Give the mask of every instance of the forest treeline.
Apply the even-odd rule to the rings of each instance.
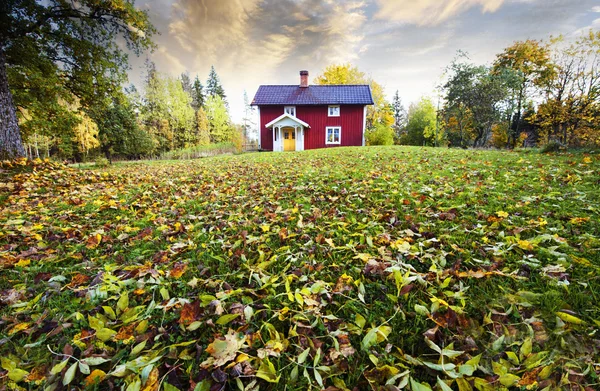
[[[405,111],[397,95],[390,106],[394,114],[393,130],[396,143],[415,145],[446,145],[456,147],[484,147],[511,148],[525,146],[542,146],[552,144],[559,147],[600,147],[600,32],[589,31],[570,41],[562,37],[553,37],[546,43],[536,40],[518,41],[503,50],[491,65],[473,64],[465,53],[461,53],[445,70],[445,82],[439,86],[438,98],[425,97]]]
[[[204,86],[197,75],[192,80],[188,72],[183,73],[177,78],[158,72],[154,63],[147,60],[145,78],[140,91],[133,84],[106,97],[109,101],[99,105],[92,105],[86,111],[72,103],[63,102],[68,110],[58,130],[56,122],[52,129],[37,126],[36,122],[27,119],[27,110],[22,111],[21,130],[28,135],[25,144],[27,154],[31,157],[53,156],[57,158],[83,161],[101,155],[107,158],[137,158],[157,156],[174,156],[172,152],[201,146],[228,143],[240,151],[254,123],[251,113],[255,110],[250,106],[246,93],[244,97],[245,107],[244,123],[240,125],[234,124],[230,118],[226,95],[216,71],[213,66]]]

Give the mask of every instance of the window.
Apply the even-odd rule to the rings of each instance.
[[[284,113],[295,117],[296,115],[296,110],[295,106],[285,106],[284,109]]]
[[[326,144],[340,144],[341,142],[341,128],[339,127],[327,127],[326,130]]]
[[[328,116],[331,117],[339,117],[340,115],[340,106],[329,106],[328,109]]]
[[[273,130],[274,132],[274,141],[278,141],[278,129],[274,128]]]

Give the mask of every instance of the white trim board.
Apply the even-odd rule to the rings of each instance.
[[[286,113],[285,113],[283,114],[267,124],[266,125],[267,129],[275,125],[281,126],[285,126],[289,124],[288,123],[286,123],[290,121],[298,125],[305,126],[303,127],[310,128],[310,126],[305,122],[297,118]],[[293,123],[288,125],[293,126]],[[278,123],[283,122],[280,124]],[[284,120],[289,120],[287,121]]]

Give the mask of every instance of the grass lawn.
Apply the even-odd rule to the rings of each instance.
[[[50,163],[12,167],[4,163],[0,175],[0,389],[53,389],[202,390],[400,390],[600,390],[600,156],[579,154],[545,155],[535,153],[395,147],[334,149],[291,153],[258,153],[178,162],[123,164],[104,169],[70,169]]]

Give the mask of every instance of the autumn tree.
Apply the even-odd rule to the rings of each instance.
[[[505,70],[511,70],[517,75],[518,83],[514,86],[516,102],[516,106],[514,114],[514,122],[516,125],[510,129],[508,137],[508,146],[514,147],[520,133],[520,125],[523,114],[523,110],[527,101],[533,99],[540,87],[547,83],[548,79],[553,77],[554,69],[550,56],[550,48],[540,41],[534,40],[529,40],[525,41],[518,41],[506,48],[497,56],[493,69],[495,73],[499,73]]]
[[[502,109],[505,98],[508,94],[508,85],[503,77],[504,72],[493,73],[487,66],[477,66],[467,62],[456,59],[448,68],[449,78],[443,87],[445,92],[445,104],[444,111],[446,119],[446,131],[448,139],[452,145],[463,147],[471,146],[476,147],[482,147],[488,144],[494,125],[501,120]]]
[[[121,48],[125,46],[136,54],[152,46],[151,38],[155,32],[146,13],[137,9],[133,1],[121,0],[106,1],[84,0],[73,2],[58,0],[39,1],[33,0],[5,0],[0,3],[0,154],[11,156],[23,156],[25,152],[19,127],[16,108],[26,110],[31,108],[30,114],[43,116],[43,108],[39,103],[45,100],[50,108],[57,108],[58,101],[68,93],[79,99],[83,108],[87,109],[94,100],[101,96],[108,95],[119,89],[124,80],[127,67],[127,55]],[[23,93],[16,99],[12,94],[18,90],[31,91],[36,97],[28,97]],[[36,84],[35,91],[30,88]]]
[[[366,76],[364,72],[360,71],[356,66],[347,63],[345,64],[336,64],[328,66],[323,73],[314,79],[314,84],[324,85],[347,84],[369,84],[374,104],[367,107],[366,129],[373,129],[376,124],[382,124],[383,126],[392,127],[394,120],[393,111],[389,102],[385,99],[384,90],[382,86],[371,78]]]
[[[192,97],[184,91],[180,80],[156,72],[153,66],[149,64],[144,93],[144,102],[140,118],[145,128],[157,140],[159,152],[196,145],[195,114],[191,106]]]
[[[205,104],[206,115],[208,119],[210,136],[211,142],[218,143],[232,141],[233,132],[227,108],[222,98],[217,95],[211,95],[207,97]]]
[[[600,133],[598,129],[597,114],[600,103],[600,32],[591,30],[568,44],[562,36],[553,39],[553,61],[555,65],[555,72],[552,77],[547,79],[544,85],[545,101],[539,106],[535,118],[546,138],[558,141],[565,145],[592,144],[600,145]]]
[[[408,118],[406,128],[406,133],[401,139],[401,144],[416,145],[433,145],[442,140],[442,134],[438,131],[436,121],[436,109],[430,98],[423,97],[419,102],[410,106],[408,112]]]
[[[197,140],[197,145],[206,145],[210,144],[210,126],[208,118],[206,112],[203,107],[200,107],[196,113]]]

